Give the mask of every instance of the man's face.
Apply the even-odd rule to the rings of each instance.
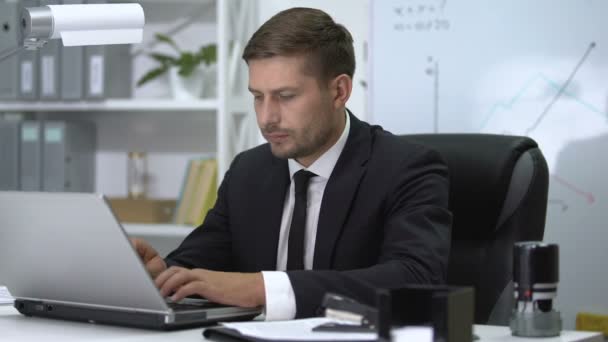
[[[306,65],[305,56],[276,56],[269,58],[249,60],[249,88],[254,97],[254,103],[258,124],[264,137],[270,144],[272,153],[279,158],[293,158],[305,166],[309,166],[313,162],[334,143],[341,132],[340,122],[329,87],[321,85],[313,75],[304,72]]]

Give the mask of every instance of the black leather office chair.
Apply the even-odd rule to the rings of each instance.
[[[546,162],[535,141],[527,137],[481,134],[422,134],[403,136],[435,149],[441,153],[448,165],[450,176],[450,208],[453,213],[452,243],[448,268],[448,284],[471,286],[475,287],[475,323],[486,324],[508,325],[511,309],[514,302],[512,282],[512,252],[514,242],[535,240],[539,242],[543,238],[547,204],[548,184],[548,170]]]

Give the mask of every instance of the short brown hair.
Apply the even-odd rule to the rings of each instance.
[[[310,58],[310,69],[326,81],[341,74],[348,74],[352,79],[355,69],[355,60],[352,36],[344,26],[335,22],[328,14],[320,10],[311,8],[291,8],[278,13],[263,24],[252,36],[244,50],[242,58],[247,62],[254,59],[267,58],[275,56],[291,56],[301,54],[307,54]]]

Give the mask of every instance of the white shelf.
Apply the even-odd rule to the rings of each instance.
[[[128,235],[142,236],[151,237],[149,236],[162,237],[178,237],[185,238],[194,228],[190,226],[170,224],[144,224],[126,223],[122,223],[122,225]]]
[[[214,1],[194,0],[171,0],[173,1],[169,2],[166,0],[141,0],[129,1],[113,0],[110,2],[117,3],[132,2],[136,2],[142,4],[157,4],[155,3],[162,4],[172,3],[179,4],[212,4],[213,2]]]
[[[218,99],[183,100],[163,99],[108,99],[97,102],[0,102],[0,111],[27,111],[31,112],[44,111],[137,111],[214,111],[218,109]]]

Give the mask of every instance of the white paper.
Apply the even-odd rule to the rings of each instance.
[[[0,305],[9,305],[13,304],[13,298],[8,291],[5,286],[0,286]]]
[[[64,5],[47,5],[51,10],[54,25],[51,39],[61,38],[64,46],[138,43],[142,41],[145,19],[143,9],[140,4],[131,3],[127,4],[86,4]]]
[[[283,341],[286,340],[302,340],[313,341],[317,340],[321,341],[334,340],[361,341],[359,340],[374,340],[378,337],[376,333],[353,333],[331,332],[313,332],[312,328],[322,324],[333,322],[344,323],[331,318],[312,318],[308,319],[304,319],[284,321],[256,322],[228,323],[222,323],[223,326],[237,330],[242,334],[264,339]]]
[[[394,342],[433,342],[433,330],[429,327],[408,326],[406,327],[399,328],[391,330],[391,341]]]

